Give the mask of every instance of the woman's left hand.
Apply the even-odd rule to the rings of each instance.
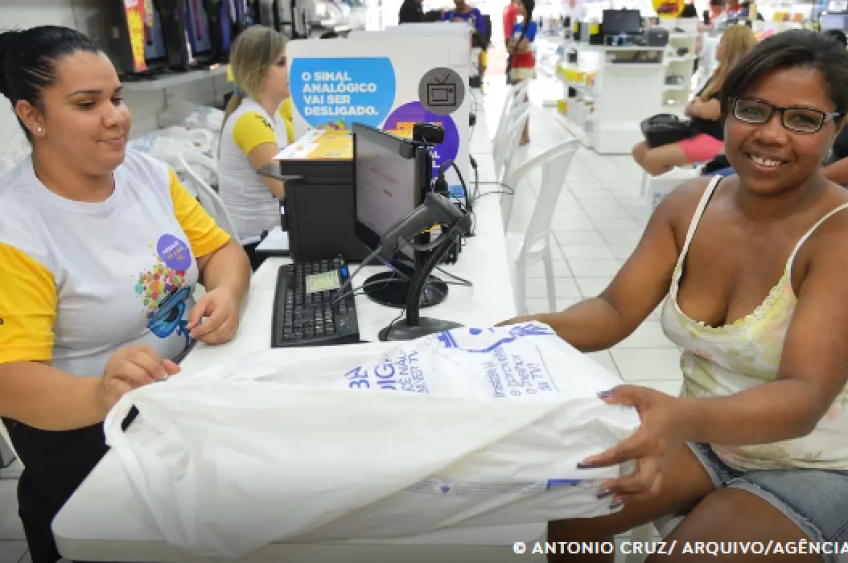
[[[187,328],[191,331],[190,336],[199,341],[208,344],[222,344],[231,340],[236,333],[239,323],[239,315],[238,306],[234,297],[230,291],[224,288],[218,288],[205,294],[196,304],[190,313]],[[200,321],[206,316],[206,321]]]
[[[613,466],[632,460],[637,462],[636,472],[604,483],[599,496],[613,496],[611,503],[646,500],[658,495],[662,486],[663,471],[687,440],[688,429],[684,409],[684,400],[644,387],[626,385],[598,395],[607,403],[613,405],[628,405],[637,408],[641,421],[640,427],[632,436],[606,451],[586,459],[579,467],[590,468]]]

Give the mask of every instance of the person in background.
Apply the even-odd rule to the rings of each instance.
[[[740,20],[744,20],[749,17],[750,9],[750,1],[745,1],[740,4],[740,9],[736,17]],[[760,21],[764,21],[764,18],[762,14],[758,12],[756,20]]]
[[[293,109],[292,104],[293,104],[291,96],[288,96],[280,106],[278,114],[283,120],[286,132],[286,138],[287,144],[295,143],[293,121]]]
[[[709,26],[713,24],[717,18],[724,13],[724,0],[710,0],[709,5],[709,10],[705,10],[703,15],[704,25]]]
[[[504,39],[507,43],[512,36],[512,32],[519,16],[514,2],[510,1],[504,9],[503,18]]]
[[[422,6],[423,0],[404,0],[400,8],[398,18],[399,24],[418,23],[422,23],[424,20],[424,14]]]
[[[697,18],[697,10],[693,3],[687,3],[681,11],[678,17],[681,18]]]
[[[426,23],[434,23],[438,22],[443,21],[444,17],[444,10],[431,10],[424,13],[423,20]]]
[[[551,542],[599,542],[671,514],[687,514],[665,539],[668,545],[693,545],[695,541],[786,543],[821,542],[839,546],[848,540],[848,354],[848,283],[848,191],[822,177],[820,164],[843,126],[848,108],[848,60],[842,47],[809,30],[788,30],[764,39],[726,77],[720,94],[726,133],[726,155],[739,174],[723,179],[693,179],[671,192],[658,206],[632,255],[603,292],[562,312],[513,320],[501,324],[532,320],[548,324],[561,338],[583,353],[608,349],[625,339],[659,306],[663,331],[682,351],[683,390],[680,398],[645,387],[625,385],[598,394],[607,404],[633,406],[642,421],[638,430],[624,441],[577,464],[587,472],[634,462],[634,470],[600,485],[598,497],[609,500],[611,512],[605,516],[550,522],[547,539]],[[799,551],[764,559],[796,563],[837,563],[838,550],[820,554]],[[549,563],[585,563],[615,556],[549,555]],[[709,561],[713,556],[677,554],[649,557],[649,561]],[[763,557],[739,551],[717,559],[754,563]]]
[[[834,142],[830,155],[822,171],[822,175],[826,178],[840,185],[848,187],[848,131],[844,127]],[[826,30],[821,34],[834,40],[844,49],[848,48],[848,38],[843,31],[836,29]]]
[[[18,484],[18,506],[32,563],[54,563],[60,559],[51,529],[53,518],[107,451],[102,425],[106,415],[124,393],[179,373],[178,362],[196,340],[213,345],[227,342],[236,334],[242,302],[249,287],[250,266],[242,247],[224,232],[179,182],[174,172],[157,159],[126,149],[132,118],[123,98],[121,82],[113,65],[93,40],[66,27],[43,26],[0,34],[0,91],[9,101],[32,147],[32,153],[0,180],[0,414],[24,468]],[[196,304],[193,297],[198,281],[207,292]]]
[[[487,37],[486,23],[481,13],[477,8],[473,8],[467,4],[465,0],[454,0],[455,9],[444,12],[441,18],[445,21],[456,22],[467,22],[482,37]]]
[[[257,171],[269,163],[276,154],[289,143],[286,121],[280,116],[281,106],[290,93],[285,50],[286,41],[282,35],[271,28],[254,25],[241,33],[234,42],[231,51],[231,66],[237,90],[227,105],[219,153],[219,194],[229,211],[254,271],[263,263],[265,257],[255,251],[266,233],[281,223],[280,202],[285,195],[282,181],[258,175]]]
[[[507,42],[507,48],[509,55],[509,80],[512,85],[535,78],[535,61],[532,48],[537,32],[538,24],[533,20],[532,15],[535,4],[534,0],[513,0],[517,13],[523,20],[514,24],[509,38]],[[529,143],[529,119],[525,127],[519,144],[523,145]]]
[[[640,166],[651,175],[657,176],[665,173],[675,166],[708,161],[714,158],[722,150],[724,132],[719,95],[726,76],[731,72],[737,62],[749,52],[757,43],[752,30],[744,25],[731,25],[724,32],[716,53],[719,64],[714,74],[687,106],[685,112],[697,129],[697,133],[693,137],[674,143],[652,148],[642,141],[633,148],[633,157]]]

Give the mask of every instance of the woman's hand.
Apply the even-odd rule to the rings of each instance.
[[[161,358],[157,352],[147,345],[132,345],[117,350],[106,363],[99,388],[99,403],[107,413],[124,394],[134,389],[178,373],[180,369],[174,362]]]
[[[637,470],[632,474],[605,482],[598,497],[613,496],[612,503],[617,506],[622,503],[651,499],[660,493],[663,472],[671,460],[686,443],[688,432],[684,400],[644,387],[626,385],[598,395],[607,403],[613,405],[628,405],[637,408],[641,421],[640,428],[629,438],[603,453],[587,458],[578,466],[584,468],[607,467],[633,460],[637,461]]]
[[[206,293],[196,304],[190,313],[187,328],[191,331],[190,336],[199,341],[208,344],[222,344],[231,340],[236,333],[239,323],[239,313],[237,301],[231,291],[222,287]],[[207,317],[205,321],[201,323],[203,317]]]

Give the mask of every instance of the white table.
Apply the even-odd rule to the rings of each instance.
[[[174,548],[146,525],[125,473],[115,455],[108,453],[59,513],[52,526],[59,550],[66,559],[81,561],[180,562],[203,561]],[[273,543],[242,560],[248,562],[325,563],[397,563],[402,558],[410,562],[432,563],[438,560],[489,563],[504,561],[534,562],[533,556],[513,554],[512,542],[534,542],[545,534],[543,523],[504,527],[452,529],[406,538],[309,544]],[[489,326],[516,314],[498,196],[493,193],[479,199],[474,209],[477,218],[476,233],[461,252],[458,263],[443,268],[474,283],[472,287],[450,286],[448,297],[442,304],[422,311],[422,315],[459,322],[465,325]],[[272,313],[277,269],[289,259],[269,258],[253,276],[238,335],[228,344],[216,347],[199,344],[182,363],[182,369],[188,372],[202,369],[241,354],[270,348]],[[399,311],[378,305],[359,295],[356,299],[361,339],[377,342],[379,330],[395,319]],[[481,181],[491,180],[495,175],[491,154],[477,155]],[[364,268],[354,281],[355,287],[378,268]],[[481,186],[481,194],[498,190],[493,186]]]

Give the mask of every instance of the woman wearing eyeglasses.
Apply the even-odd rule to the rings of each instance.
[[[598,517],[550,522],[548,541],[599,541],[676,512],[688,514],[666,540],[681,547],[699,541],[787,544],[803,540],[841,545],[848,540],[848,289],[848,191],[822,177],[820,166],[844,124],[848,103],[848,56],[840,45],[808,30],[791,30],[766,38],[728,74],[720,95],[727,157],[737,173],[734,177],[698,178],[676,188],[656,209],[637,248],[602,294],[559,313],[536,316],[583,353],[607,349],[627,338],[659,305],[663,331],[682,351],[683,390],[680,398],[639,386],[621,386],[599,395],[607,403],[635,406],[643,423],[636,433],[608,451],[601,452],[578,465],[592,479],[594,468],[635,461],[635,472],[602,483],[597,495],[609,500],[609,512]],[[769,561],[836,563],[839,555],[796,552],[787,555],[773,554]],[[721,557],[734,562],[759,561],[763,556],[739,551]],[[600,556],[550,555],[548,561],[601,561]],[[661,557],[661,561],[706,561],[705,556],[678,554]]]
[[[641,142],[634,147],[632,153],[637,163],[650,174],[655,176],[667,173],[673,166],[709,161],[721,152],[724,142],[724,136],[719,99],[719,93],[724,81],[740,59],[746,55],[757,43],[752,30],[742,25],[732,25],[725,30],[716,52],[719,63],[715,72],[706,84],[687,105],[685,111],[697,131],[692,137],[677,142],[650,148],[645,141]]]

